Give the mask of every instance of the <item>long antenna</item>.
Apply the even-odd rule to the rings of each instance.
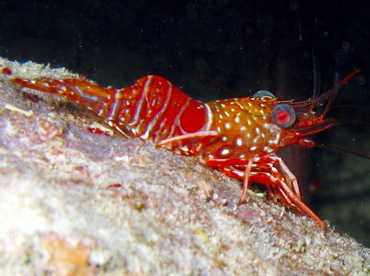
[[[238,98],[242,97],[236,92],[230,89],[224,85],[212,79],[201,73],[195,71],[193,72],[202,78],[205,79],[210,82],[228,92],[232,95]]]
[[[320,66],[318,58],[314,53],[312,53],[313,69],[313,80],[314,84],[313,91],[313,96],[311,97],[315,98],[317,94],[320,90],[321,89],[320,84],[321,86],[320,79]]]
[[[357,157],[363,158],[369,160],[370,160],[370,156],[365,155],[357,152],[352,151],[338,147],[334,146],[330,146],[321,144],[317,144],[314,146],[321,148],[327,149],[335,151],[337,151],[350,154]]]

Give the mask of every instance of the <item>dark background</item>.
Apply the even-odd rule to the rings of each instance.
[[[22,61],[30,60],[41,63],[49,63],[54,67],[62,66],[84,75],[102,85],[121,87],[132,84],[136,79],[149,73],[164,76],[196,99],[207,101],[234,96],[228,92],[199,76],[198,72],[246,97],[257,90],[268,89],[282,98],[302,100],[311,97],[313,88],[313,55],[319,60],[315,70],[320,73],[321,92],[327,91],[333,83],[335,71],[343,77],[355,69],[362,71],[341,89],[329,116],[341,120],[341,125],[317,136],[313,139],[324,144],[337,146],[369,155],[370,137],[369,125],[370,111],[370,8],[366,1],[201,1],[108,1],[87,0],[77,1],[0,1],[0,55],[7,58]],[[293,148],[282,154],[300,180],[301,186],[307,191],[306,200],[311,196],[310,206],[339,230],[347,233],[370,246],[370,161],[342,153],[320,149],[298,150]]]

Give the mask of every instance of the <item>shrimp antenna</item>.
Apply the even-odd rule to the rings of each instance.
[[[369,160],[370,160],[370,156],[369,156],[356,152],[342,148],[334,146],[325,145],[321,144],[317,144],[314,146],[321,148],[328,149],[330,150],[337,151],[350,154],[354,156],[355,156]]]
[[[316,144],[317,147],[345,153],[362,158],[369,160],[370,160],[370,156],[339,147],[326,145],[320,144]],[[360,72],[359,70],[353,70],[341,80],[339,82],[339,75],[340,74],[336,73],[335,78],[335,84],[333,89],[335,89],[335,93],[336,93],[338,89],[346,84],[352,77]],[[332,102],[335,95],[334,93],[334,96],[330,98],[329,99],[330,102],[328,103],[324,112],[324,115],[328,110]]]
[[[230,89],[224,85],[214,80],[199,72],[194,71],[194,73],[198,75],[200,77],[212,83],[216,86],[219,87],[228,92],[232,95],[238,98],[242,96],[238,94],[238,93]]]
[[[312,58],[313,66],[313,80],[314,84],[313,91],[313,96],[311,97],[315,98],[318,92],[321,88],[320,77],[320,67],[319,60],[317,56],[318,55],[313,54]]]

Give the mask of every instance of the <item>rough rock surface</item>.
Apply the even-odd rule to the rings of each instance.
[[[87,129],[95,122],[104,123],[72,105],[42,94],[30,95],[21,91],[7,80],[11,76],[27,77],[48,76],[54,78],[67,77],[79,77],[63,69],[52,69],[30,62],[23,64],[0,58],[0,275],[38,275],[43,274],[66,275],[281,275],[370,275],[370,250],[361,246],[355,240],[337,233],[332,229],[322,230],[309,217],[302,217],[257,194],[250,193],[246,203],[236,208],[236,204],[241,192],[241,183],[201,164],[197,158],[180,156],[155,146],[150,142],[137,139],[128,140],[119,135],[97,135]]]

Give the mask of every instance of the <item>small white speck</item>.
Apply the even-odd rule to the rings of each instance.
[[[128,156],[118,156],[114,157],[114,160],[120,162],[125,161],[123,162],[128,162],[130,161],[130,157]]]
[[[236,143],[238,146],[242,146],[243,144],[243,139],[239,137],[239,138],[236,139]]]
[[[225,149],[227,148],[223,149],[222,149],[220,153],[222,155],[226,155],[230,154],[230,149]]]
[[[190,150],[189,149],[188,145],[184,145],[186,146],[181,147],[182,150],[186,151]]]
[[[265,146],[264,149],[265,152],[269,153],[273,152],[273,149],[267,146]]]
[[[227,136],[223,136],[222,139],[222,141],[227,141],[228,137],[227,139]]]
[[[250,147],[251,152],[252,151],[255,151],[257,148],[257,146],[254,146]]]
[[[231,128],[231,124],[230,123],[226,123],[225,126],[228,130],[229,129]]]
[[[268,144],[273,145],[277,145],[279,141],[279,137],[281,137],[279,135],[274,138],[276,139],[272,139],[268,141]]]
[[[235,123],[240,123],[240,119],[238,115],[237,117],[234,118]]]

